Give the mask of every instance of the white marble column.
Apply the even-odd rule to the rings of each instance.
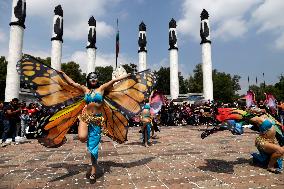
[[[178,67],[178,53],[177,40],[176,25],[176,21],[172,18],[170,22],[169,23],[169,50],[170,68],[170,90],[171,98],[174,99],[178,98],[179,92],[179,86]]]
[[[208,21],[209,15],[208,13],[204,8],[201,14],[201,24],[200,33],[201,39],[202,57],[202,61],[203,81],[203,94],[205,99],[210,101],[213,100],[213,87],[212,70],[211,51],[210,31],[209,20]]]
[[[139,35],[138,42],[139,48],[138,53],[139,59],[138,70],[139,72],[147,69],[147,51],[146,46],[147,42],[146,37],[146,26],[143,21],[142,21],[140,25],[139,26]]]
[[[88,23],[89,25],[88,41],[87,44],[87,61],[88,59],[87,66],[87,74],[92,73],[90,72],[95,72],[96,53],[96,48],[97,50],[96,43],[96,21],[93,16],[91,17],[90,18]]]
[[[88,48],[87,51],[87,69],[86,73],[88,74],[92,72],[95,72],[95,68],[96,56],[96,49],[94,48]]]
[[[18,61],[22,58],[23,38],[24,34],[26,13],[26,4],[25,0],[13,0],[12,5],[12,14],[10,26],[10,31],[9,52],[8,57],[7,74],[6,79],[5,98],[5,102],[9,102],[10,101],[14,98],[19,98],[20,82],[19,76],[16,69],[16,65]]]
[[[178,69],[178,51],[177,49],[173,49],[169,51],[170,61],[170,91],[172,99],[174,99],[178,98],[179,92],[179,86]]]
[[[138,72],[142,71],[147,69],[147,52],[142,52],[142,51],[138,53],[139,59]]]
[[[63,38],[62,40],[63,34],[63,11],[61,5],[57,5],[59,6],[56,6],[54,12],[55,14],[53,20],[53,29],[51,41],[52,41],[51,58],[51,67],[57,70],[61,70],[61,64],[62,52],[62,48]]]

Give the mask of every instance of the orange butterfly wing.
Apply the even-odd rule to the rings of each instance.
[[[128,119],[120,112],[113,107],[112,107],[105,102],[104,101],[103,108],[103,113],[102,111],[105,121],[105,123],[103,127],[104,130],[106,135],[111,138],[115,141],[119,143],[123,143],[123,142],[127,141],[127,133]]]
[[[145,103],[145,99],[149,98],[154,85],[155,85],[155,78],[153,74],[148,70],[146,70],[130,76],[130,78],[120,81],[118,84],[114,85],[112,89],[106,92],[105,97],[104,97],[111,105],[112,106],[116,108],[120,111],[128,117],[126,118],[130,118],[136,115],[142,111],[143,106]]]
[[[56,147],[60,146],[65,143],[66,140],[65,135],[73,124],[76,122],[77,118],[86,104],[84,100],[82,100],[78,102],[69,106],[62,110],[49,117],[46,117],[42,119],[41,125],[45,125],[40,129],[38,129],[37,133],[38,137],[38,141],[43,145],[47,147]]]
[[[64,106],[69,105],[83,98],[84,92],[80,89],[70,85],[67,80],[63,77],[61,73],[59,73],[55,70],[48,66],[42,63],[33,57],[28,55],[24,55],[22,59],[17,63],[17,69],[20,75],[20,79],[22,87],[31,89],[42,105],[49,108],[53,108],[55,111],[59,110]]]
[[[79,88],[70,85],[61,73],[42,63],[33,57],[28,55],[24,55],[22,59],[18,62],[17,67],[20,77],[22,87],[31,89],[36,97],[43,106],[43,112],[41,115],[42,118],[38,127],[36,136],[41,144],[48,147],[56,147],[61,145],[66,141],[65,135],[68,131],[71,126],[76,122],[78,116],[85,105],[85,101],[83,100],[84,92]]]
[[[108,136],[117,142],[122,143],[126,141],[127,139],[128,120],[132,117],[136,115],[141,112],[146,99],[148,99],[151,93],[153,87],[155,83],[155,79],[153,74],[148,70],[146,70],[130,76],[130,78],[121,81],[113,86],[111,90],[106,91],[104,98],[103,113],[105,121],[105,125],[104,128]]]

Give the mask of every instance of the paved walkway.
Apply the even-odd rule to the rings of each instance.
[[[143,147],[139,142],[140,136],[138,132],[138,128],[130,128],[128,137],[129,141],[125,144],[121,145],[113,142],[106,137],[103,137],[101,148],[99,155],[99,162],[97,174],[98,179],[96,184],[90,184],[86,178],[86,172],[89,171],[90,156],[86,151],[85,145],[75,139],[75,135],[68,135],[68,142],[60,148],[54,149],[49,149],[42,146],[35,140],[29,140],[22,144],[14,146],[8,146],[4,148],[0,148],[0,188],[94,188],[112,188],[117,189],[121,188],[125,189],[132,188],[172,188],[176,189],[181,188],[279,188],[284,189],[284,175],[278,175],[272,174],[261,168],[251,165],[251,160],[250,153],[255,151],[254,143],[255,133],[247,130],[245,134],[241,136],[234,136],[228,132],[220,132],[203,140],[200,139],[201,127],[188,127],[163,127],[162,132],[158,134],[160,138],[155,140],[153,145],[148,148]]]

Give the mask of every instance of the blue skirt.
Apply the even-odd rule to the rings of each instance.
[[[89,124],[88,127],[88,136],[87,147],[92,156],[94,156],[95,160],[99,159],[98,158],[98,150],[101,138],[101,127],[93,124]]]
[[[150,139],[151,127],[152,127],[151,123],[147,123],[146,126],[145,130],[146,129],[147,129],[147,141],[148,143]],[[145,131],[144,132],[143,130],[142,135],[143,142],[145,142],[144,137],[144,135]]]

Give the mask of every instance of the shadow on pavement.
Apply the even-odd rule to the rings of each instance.
[[[144,146],[142,142],[140,141],[134,141],[136,142],[131,142],[125,144],[127,145],[133,145]],[[152,145],[155,144],[161,143],[155,139],[155,140],[152,141]],[[151,147],[151,144],[150,145]]]
[[[97,168],[96,177],[97,179],[103,176],[105,172],[110,172],[112,167],[131,168],[131,167],[140,166],[146,164],[150,162],[154,159],[154,157],[150,157],[148,158],[147,158],[135,161],[128,163],[119,163],[112,161],[99,161]],[[55,168],[63,168],[67,170],[69,172],[68,173],[59,177],[53,179],[49,182],[53,182],[65,179],[66,178],[71,177],[80,173],[86,171],[86,177],[88,178],[90,175],[90,170],[91,172],[90,165],[88,164],[75,164],[61,163],[58,163],[54,164],[50,164],[46,167]]]
[[[234,172],[234,165],[243,164],[248,164],[252,161],[249,159],[239,158],[235,161],[229,161],[214,159],[205,159],[205,160],[207,164],[206,166],[200,166],[196,168],[199,168],[200,170],[213,172],[220,173],[224,173],[233,174]]]
[[[51,164],[47,165],[47,167],[54,168],[63,168],[67,170],[68,172],[68,173],[59,177],[53,179],[49,182],[56,182],[54,181],[64,180],[66,178],[71,177],[87,170],[90,166],[89,164],[77,164],[61,163],[57,163],[55,164]]]
[[[128,163],[119,163],[112,161],[101,161],[98,163],[97,178],[99,178],[103,176],[105,172],[109,172],[111,171],[111,167],[114,167],[129,168],[144,165],[152,161],[156,157],[150,157],[146,158],[135,161]]]
[[[126,145],[138,145],[142,146],[142,142],[136,141],[132,142],[126,143]]]

